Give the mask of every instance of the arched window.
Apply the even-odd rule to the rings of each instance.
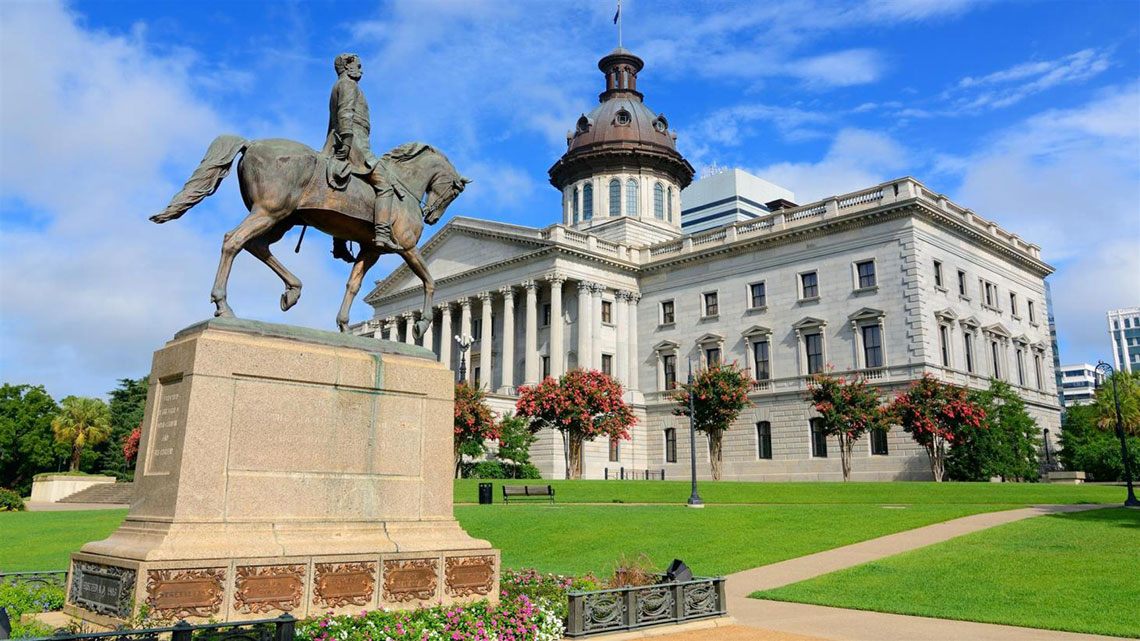
[[[672,213],[673,215],[673,192],[671,186],[668,190],[667,209],[667,218],[669,222],[673,221]]]
[[[610,180],[609,187],[609,215],[612,217],[621,216],[621,188],[620,181],[616,178]]]
[[[631,178],[627,181],[626,188],[626,215],[636,217],[639,215],[638,206],[638,184],[636,180]]]
[[[664,218],[664,190],[663,185],[658,181],[654,186],[654,217],[662,221]]]
[[[576,186],[573,191],[572,208],[572,224],[577,224],[579,219],[579,191]]]
[[[588,220],[592,219],[593,209],[593,191],[591,183],[586,183],[583,187],[583,204],[582,206],[583,220]]]

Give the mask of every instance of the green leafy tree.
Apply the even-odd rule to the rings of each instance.
[[[692,384],[682,384],[674,397],[674,414],[680,416],[690,416],[690,395],[693,395],[694,428],[707,436],[709,445],[711,471],[714,480],[719,480],[721,476],[723,433],[728,430],[744,408],[752,404],[747,397],[753,383],[751,377],[734,363],[713,365],[700,370],[694,375]]]
[[[947,456],[946,468],[949,479],[963,481],[987,481],[995,477],[1007,481],[1037,480],[1039,476],[1038,450],[1041,444],[1039,427],[1026,410],[1024,401],[1009,383],[990,378],[989,389],[971,392],[969,399],[983,409],[986,418],[978,425],[966,424],[961,426]]]
[[[1060,450],[1057,455],[1066,469],[1084,471],[1088,480],[1102,482],[1120,481],[1124,479],[1124,470],[1119,439],[1113,431],[1103,429],[1098,425],[1099,409],[1092,405],[1079,405],[1066,408],[1063,419],[1063,427],[1059,438]],[[1132,470],[1140,470],[1140,436],[1127,436],[1127,444]]]
[[[50,423],[58,410],[57,404],[42,386],[4,384],[0,389],[0,487],[7,487],[25,496],[29,494],[34,474],[56,470],[58,463],[68,456],[67,447],[56,442]]]
[[[125,459],[123,444],[130,436],[133,430],[138,428],[142,422],[148,386],[148,377],[144,376],[138,379],[124,378],[119,380],[117,388],[109,392],[109,402],[111,433],[109,437],[94,448],[97,457],[93,468],[101,472],[128,479],[133,475],[133,465]]]
[[[1116,392],[1119,402],[1121,417],[1121,426],[1126,435],[1140,436],[1140,372],[1116,372],[1099,386],[1092,405],[1095,410],[1096,423],[1103,429],[1115,434],[1116,428],[1116,405],[1113,392],[1113,385],[1116,384]]]
[[[944,479],[947,449],[960,438],[965,429],[979,427],[986,418],[985,410],[970,400],[964,388],[944,383],[929,374],[925,374],[897,396],[888,408],[893,421],[900,425],[921,446],[926,450],[932,473],[936,482],[940,482]]]
[[[532,422],[524,417],[516,415],[510,412],[505,412],[499,423],[499,443],[497,458],[511,463],[511,476],[515,478],[520,468],[530,464],[530,448],[537,439],[536,433],[537,429],[531,429]]]
[[[106,404],[100,399],[72,396],[68,396],[63,401],[59,412],[51,422],[51,427],[58,441],[67,444],[71,452],[71,462],[70,471],[78,472],[80,468],[80,460],[85,450],[108,439],[111,433],[110,413]]]
[[[632,410],[623,400],[621,385],[607,374],[594,370],[572,369],[557,380],[549,376],[535,386],[521,386],[518,391],[519,397],[515,407],[518,415],[532,419],[532,425],[540,429],[547,427],[561,432],[568,452],[567,471],[572,478],[581,478],[582,444],[601,436],[611,439],[629,439],[629,429],[637,422]]]
[[[454,416],[454,440],[455,474],[457,479],[460,475],[463,456],[477,457],[485,452],[485,440],[498,438],[497,424],[489,407],[486,403],[484,392],[480,388],[469,386],[464,381],[455,385]]]
[[[820,415],[822,428],[825,434],[836,437],[840,445],[842,470],[844,482],[850,479],[852,454],[855,443],[871,430],[889,430],[889,417],[882,406],[879,392],[860,377],[850,380],[827,373],[814,375],[809,384],[808,399]]]

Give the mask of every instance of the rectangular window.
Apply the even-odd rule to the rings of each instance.
[[[718,299],[718,294],[715,292],[708,292],[703,294],[704,302],[704,317],[710,317],[717,316],[719,312]]]
[[[602,322],[612,324],[613,320],[613,305],[611,301],[603,301],[601,303],[601,318]]]
[[[862,327],[862,333],[864,353],[864,366],[867,368],[875,368],[883,366],[881,335],[880,327],[876,325],[870,325]]]
[[[550,303],[544,303],[542,309],[542,326],[548,326],[550,325],[552,310]]]
[[[769,341],[765,340],[753,343],[753,352],[756,370],[755,375],[755,379],[761,381],[769,380],[771,376],[770,359],[769,349],[770,347]]]
[[[942,263],[936,260],[934,262],[934,274],[935,286],[939,288],[943,288],[944,286],[943,280]]]
[[[550,361],[550,357],[546,356],[541,357],[542,375],[544,379],[551,376]]]
[[[1017,299],[1016,293],[1010,292],[1009,296],[1010,300],[1010,311],[1012,316],[1018,316],[1018,312]]]
[[[957,273],[958,281],[958,289],[960,296],[965,297],[967,296],[967,287],[966,272],[959,269]]]
[[[1024,386],[1026,382],[1025,379],[1024,354],[1023,349],[1018,348],[1015,355],[1016,361],[1019,385]]]
[[[817,272],[810,272],[801,275],[801,299],[806,299],[817,298],[819,294]]]
[[[1033,300],[1027,300],[1027,311],[1030,324],[1031,323],[1036,323],[1035,309],[1035,305]]]
[[[478,388],[481,384],[481,368],[478,366],[473,366],[473,381],[474,387]],[[478,359],[478,355],[473,353],[473,360]]]
[[[758,459],[772,459],[771,424],[767,421],[761,421],[756,424],[757,432],[757,451]]]
[[[482,336],[482,326],[481,319],[473,319],[471,322],[472,339],[477,340],[481,340]]]
[[[676,388],[676,355],[671,354],[667,354],[662,356],[665,390],[671,390]]]
[[[975,369],[974,365],[973,342],[973,334],[969,332],[964,332],[964,349],[967,371],[970,373],[974,373]]]
[[[1001,371],[999,353],[1000,349],[997,341],[992,340],[990,341],[992,365],[992,373],[994,377],[1000,379],[1001,377]]]
[[[620,462],[620,443],[618,439],[611,439],[609,442],[609,462]]]
[[[871,455],[877,455],[884,456],[888,455],[887,431],[882,429],[873,429],[870,431],[871,451]]]
[[[856,263],[858,289],[863,289],[875,287],[876,283],[874,260]]]
[[[601,369],[604,374],[612,376],[612,369],[613,356],[609,354],[602,354],[601,361]]]
[[[821,418],[813,418],[810,423],[811,433],[811,451],[812,457],[823,458],[827,458],[827,445],[826,436],[823,427],[823,422]]]
[[[807,362],[808,375],[819,373],[823,371],[823,363],[822,334],[809,334],[804,336],[805,347]]]
[[[720,348],[717,348],[709,348],[705,350],[706,360],[707,366],[712,367],[720,364],[721,352]]]
[[[947,326],[941,325],[939,328],[940,341],[941,361],[944,367],[950,367],[949,346],[949,331]]]
[[[665,457],[667,463],[677,463],[677,436],[675,428],[668,428],[664,430],[665,442]]]
[[[982,281],[983,293],[983,300],[985,305],[991,307],[995,307],[996,295],[996,286],[995,286],[987,281]]]
[[[671,324],[675,322],[675,308],[673,299],[661,302],[661,324]]]
[[[766,306],[766,290],[764,282],[750,284],[750,295],[751,309],[762,308]]]

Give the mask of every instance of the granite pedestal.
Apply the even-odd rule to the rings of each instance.
[[[145,602],[159,619],[244,620],[277,616],[285,611],[299,618],[330,611],[355,613],[380,606],[392,608],[498,598],[499,554],[488,542],[470,537],[454,519],[452,505],[453,375],[427,350],[412,345],[280,325],[222,318],[188,326],[154,355],[135,477],[135,495],[124,523],[107,539],[87,544],[72,557],[65,611],[96,624],[115,624]]]

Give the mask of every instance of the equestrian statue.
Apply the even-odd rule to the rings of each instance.
[[[334,237],[333,256],[353,264],[336,322],[341,332],[348,332],[349,310],[367,272],[383,254],[397,253],[424,284],[423,314],[413,329],[417,339],[430,328],[434,284],[417,246],[426,223],[434,225],[471,180],[461,176],[443,154],[426,143],[408,142],[377,158],[369,146],[370,123],[367,103],[358,85],[363,70],[358,55],[346,53],[338,56],[333,64],[338,76],[330,98],[330,118],[325,144],[320,153],[301,143],[282,139],[247,140],[233,135],[219,135],[210,145],[203,160],[181,190],[162,212],[149,218],[157,224],[175,220],[216,190],[240,152],[237,170],[241,195],[250,214],[223,238],[221,258],[211,294],[216,316],[234,316],[227,302],[227,286],[233,260],[243,248],[269,266],[286,285],[279,304],[285,312],[298,301],[303,283],[279,262],[269,248],[295,226],[314,227]],[[349,240],[361,246],[355,256],[346,248]]]

